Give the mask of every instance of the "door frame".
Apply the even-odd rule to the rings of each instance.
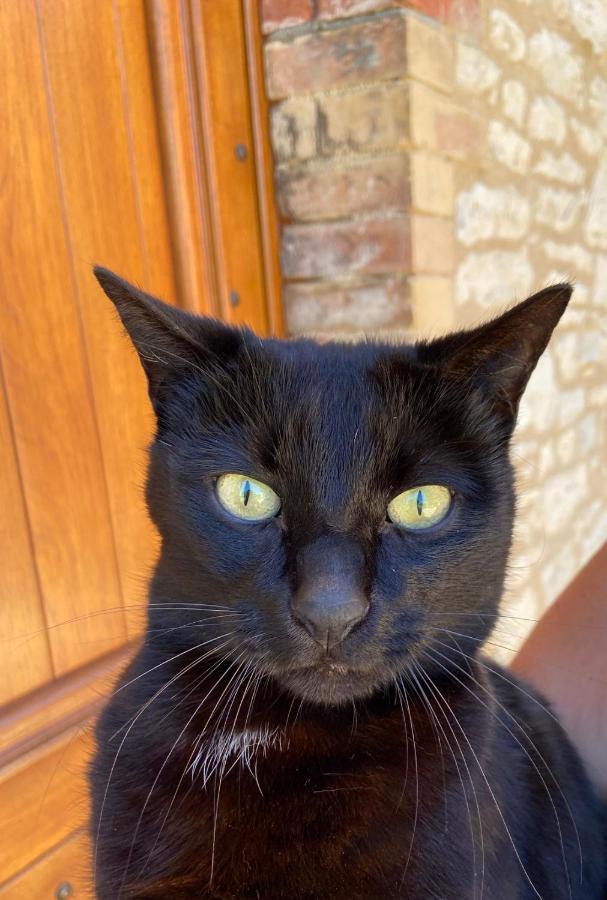
[[[258,0],[222,0],[221,4],[204,0],[151,0],[145,4],[159,128],[179,303],[191,311],[215,315],[235,324],[248,323],[258,334],[284,334],[281,298],[278,229],[273,183],[273,169],[264,79],[261,29]]]

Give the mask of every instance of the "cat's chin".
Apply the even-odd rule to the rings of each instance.
[[[350,667],[342,663],[328,660],[313,666],[289,670],[281,674],[280,679],[283,686],[293,693],[309,702],[327,706],[340,706],[349,704],[354,700],[368,698],[382,686],[381,680],[375,672]]]

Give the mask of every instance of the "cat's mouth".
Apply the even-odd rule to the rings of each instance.
[[[318,660],[314,665],[292,668],[281,674],[281,681],[290,691],[310,701],[330,705],[341,705],[369,695],[378,687],[377,674],[370,670],[352,666],[328,656]]]

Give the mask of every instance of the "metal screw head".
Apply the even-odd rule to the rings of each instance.
[[[230,303],[232,307],[237,307],[240,303],[240,296],[238,292],[234,290],[231,290],[229,296]]]
[[[64,882],[60,884],[55,893],[56,900],[67,900],[72,896],[73,892],[72,885],[68,882]]]
[[[239,143],[235,146],[234,150],[236,158],[240,161],[246,160],[248,156],[248,152],[247,147],[243,144]]]

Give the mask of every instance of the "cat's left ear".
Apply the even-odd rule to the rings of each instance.
[[[422,361],[438,365],[469,383],[477,384],[490,396],[495,410],[499,416],[513,425],[521,396],[532,373],[570,299],[573,288],[571,284],[564,283],[545,288],[497,318],[472,330],[460,332],[420,346],[418,358]]]
[[[114,304],[125,328],[137,352],[148,379],[149,396],[157,413],[165,387],[171,384],[182,374],[195,370],[203,376],[215,366],[221,366],[236,356],[243,342],[243,332],[214,319],[198,316],[165,303],[146,293],[106,268],[96,266],[94,273],[105,293]]]

